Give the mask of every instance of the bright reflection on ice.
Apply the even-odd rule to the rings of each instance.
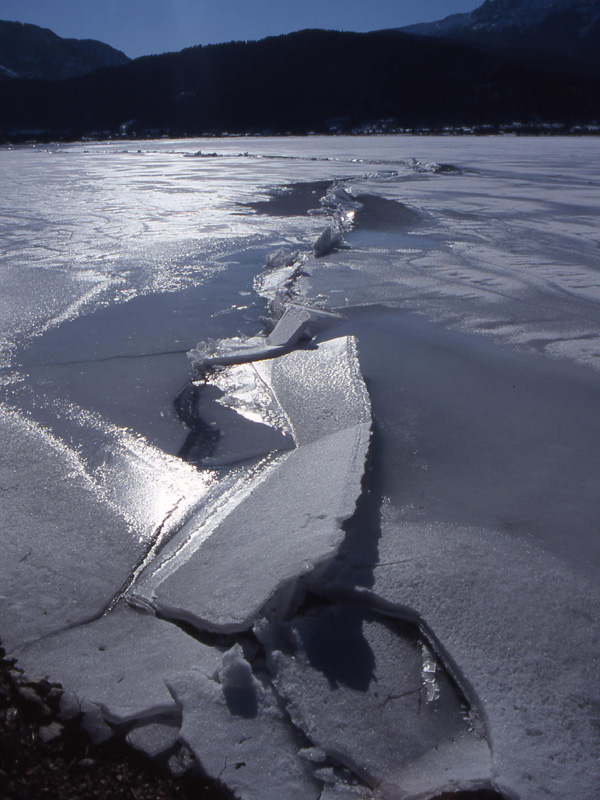
[[[108,503],[122,514],[139,540],[158,545],[170,532],[178,527],[194,507],[203,500],[215,482],[217,476],[210,470],[197,470],[178,458],[168,455],[129,430],[109,424],[98,415],[72,406],[65,410],[83,431],[93,434],[96,444],[94,451],[80,452],[80,458],[88,475]]]
[[[134,605],[151,609],[145,597],[152,592],[186,563],[208,538],[212,535],[219,525],[231,512],[248,498],[287,458],[289,454],[284,454],[277,457],[267,457],[250,469],[242,469],[233,471],[214,484],[214,491],[205,497],[206,502],[200,507],[197,512],[179,532],[177,536],[154,561],[148,563],[146,570],[142,572],[132,588],[132,593],[129,598]]]
[[[437,661],[427,644],[422,643],[422,676],[426,697],[426,702],[431,703],[438,699],[440,695],[440,690],[437,675],[438,670]]]
[[[257,371],[254,363],[248,363],[215,370],[209,377],[208,382],[224,392],[224,396],[216,401],[225,406],[231,408],[250,421],[264,424],[277,429],[286,434],[293,434],[290,421],[271,390]]]

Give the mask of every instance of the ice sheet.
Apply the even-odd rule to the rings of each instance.
[[[60,702],[67,717],[78,714],[82,705],[89,704],[89,712],[100,709],[104,718],[113,726],[134,723],[165,722],[179,726],[181,718],[180,710],[166,684],[169,679],[182,674],[211,675],[218,669],[221,659],[218,651],[196,641],[172,625],[123,604],[108,615],[87,625],[75,627],[24,648],[19,651],[19,665],[29,675],[51,675],[67,689]]]
[[[483,718],[492,753],[492,784],[510,797],[586,800],[597,795],[597,656],[598,486],[599,232],[597,141],[583,138],[289,137],[178,142],[102,143],[2,150],[3,204],[0,220],[2,466],[2,602],[0,635],[12,655],[27,640],[31,669],[86,689],[86,727],[99,740],[129,713],[86,632],[114,625],[113,667],[146,658],[145,642],[168,628],[170,652],[181,652],[179,680],[185,725],[197,756],[217,765],[217,756],[200,752],[201,724],[191,711],[197,697],[215,696],[214,717],[223,749],[233,753],[239,723],[217,699],[219,665],[212,674],[187,669],[189,636],[173,624],[127,610],[136,626],[115,613],[91,623],[153,557],[172,580],[175,553],[212,552],[217,624],[247,627],[262,608],[271,624],[287,611],[295,615],[304,587],[336,602],[347,601],[416,620]],[[345,526],[345,539],[333,508],[314,526],[315,540],[296,527],[308,507],[299,494],[295,473],[323,483],[311,504],[329,503],[324,484],[340,474],[330,455],[348,456],[351,437],[364,444],[367,422],[353,426],[351,409],[361,402],[347,387],[363,385],[347,365],[329,373],[300,368],[289,382],[278,358],[255,363],[256,386],[279,401],[269,424],[294,432],[297,450],[226,445],[210,467],[219,474],[202,492],[177,455],[187,434],[169,406],[189,377],[183,353],[199,340],[253,336],[282,285],[292,301],[342,310],[348,319],[325,337],[358,336],[362,370],[373,400],[374,437],[358,513]],[[294,759],[309,763],[322,799],[430,796],[450,787],[484,785],[481,751],[442,742],[431,758],[428,752],[372,791],[322,753],[340,742],[310,700],[312,665],[288,661],[288,675],[304,672],[296,695],[323,747],[307,740],[287,716],[256,718],[256,742],[302,742],[288,753],[291,774],[305,774]],[[167,757],[182,710],[146,672],[149,705],[133,689],[136,745]],[[250,397],[238,380],[228,411],[248,424],[274,407]],[[321,231],[335,220],[345,235],[338,249],[317,259],[310,254]],[[254,762],[243,792],[265,798],[271,780]],[[204,610],[189,603],[182,586],[172,605],[200,627],[206,624]],[[236,518],[265,545],[252,547],[237,528],[219,540],[220,523]],[[267,697],[273,692],[257,651],[244,653]],[[79,674],[60,649],[67,640],[78,654],[89,645]],[[285,553],[282,525],[298,533],[295,552]],[[177,743],[171,762],[179,771],[190,759]],[[121,630],[134,646],[139,621],[140,648],[116,646]],[[257,519],[269,506],[272,540]],[[355,757],[362,763],[381,752],[375,744]],[[157,656],[150,671],[163,678],[164,657]],[[291,255],[270,263],[267,255],[282,247]],[[272,575],[260,566],[265,551],[271,557]],[[168,714],[157,721],[146,713],[151,706]],[[226,586],[240,588],[240,600],[232,603]],[[245,435],[243,426],[230,430],[229,441]],[[208,662],[223,656],[207,645]],[[190,568],[185,585],[198,589]],[[345,708],[347,686],[335,700]],[[329,569],[312,571],[322,556]],[[359,467],[350,478],[358,494]],[[255,463],[231,464],[240,454]],[[320,414],[320,400],[335,413]],[[319,209],[319,197],[336,195]]]
[[[0,602],[0,618],[3,645],[9,651],[59,630],[83,623],[102,614],[143,555],[147,544],[137,536],[123,514],[106,502],[97,484],[92,481],[75,453],[38,426],[15,413],[1,411],[2,446],[0,456],[0,484],[2,488],[2,586]]]

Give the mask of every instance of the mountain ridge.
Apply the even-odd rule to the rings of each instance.
[[[41,135],[75,138],[92,135],[178,136],[228,133],[307,133],[372,129],[373,122],[387,121],[388,129],[527,122],[572,123],[600,119],[600,81],[551,76],[512,58],[454,42],[392,33],[345,33],[334,31],[308,30],[257,41],[198,46],[175,53],[142,57],[117,68],[63,81],[5,81],[0,84],[0,138],[6,140],[29,131]]]
[[[121,66],[130,60],[125,54],[100,41],[89,39],[78,39],[62,38],[49,29],[26,23],[0,20],[0,80],[12,80],[16,78],[35,80],[62,80],[81,76],[97,69]]]
[[[593,62],[600,68],[600,0],[486,0],[483,4],[471,12],[452,15],[431,23],[420,23],[391,30],[407,34],[452,39],[489,46],[498,49],[508,49],[551,54]]]

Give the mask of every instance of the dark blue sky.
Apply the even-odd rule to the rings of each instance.
[[[482,0],[298,0],[292,2],[286,0],[0,0],[0,19],[28,22],[47,28],[64,37],[99,39],[123,51],[131,57],[180,49],[187,46],[243,39],[255,39],[310,27],[363,31],[400,26],[439,19],[452,13],[472,10],[481,4]]]

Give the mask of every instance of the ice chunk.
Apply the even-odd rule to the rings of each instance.
[[[165,684],[166,678],[192,670],[213,674],[220,664],[219,654],[211,648],[201,644],[173,625],[123,605],[104,617],[85,626],[80,626],[42,640],[20,650],[19,665],[27,674],[47,676],[65,687],[65,708],[68,717],[76,710],[82,711],[91,729],[99,729],[98,709],[108,723],[119,724],[140,721],[167,721],[178,724],[179,710]]]
[[[351,209],[358,211],[363,207],[361,203],[354,198],[342,185],[335,185],[327,191],[327,192],[319,201],[322,206],[335,210],[342,209]]]
[[[108,741],[113,735],[112,728],[107,724],[100,708],[92,702],[86,701],[82,701],[79,710],[83,715],[83,728],[90,738],[91,742],[95,745]]]
[[[257,276],[254,281],[254,288],[259,295],[266,298],[271,299],[280,291],[285,290],[293,291],[295,286],[296,280],[303,271],[300,264],[295,264],[288,267],[284,267],[274,270],[265,271]]]
[[[314,744],[373,787],[386,783],[395,790],[381,794],[385,798],[405,797],[399,791],[405,768],[427,755],[427,771],[420,776],[424,781],[434,769],[438,779],[457,760],[463,769],[455,767],[456,785],[480,783],[482,774],[489,782],[491,765],[487,741],[470,729],[463,712],[463,698],[444,673],[438,676],[439,693],[434,703],[428,701],[428,686],[424,680],[421,648],[414,627],[384,618],[357,605],[341,604],[312,610],[288,623],[262,620],[256,625],[256,631],[266,650],[276,690],[285,700],[292,719]],[[431,788],[437,793],[447,784],[432,782]],[[451,754],[440,755],[444,747],[454,744]],[[462,758],[462,743],[470,755]]]
[[[305,333],[311,318],[310,312],[308,309],[298,305],[287,305],[281,318],[267,339],[269,345],[288,348],[294,345]]]
[[[320,204],[331,213],[339,229],[340,240],[345,230],[351,229],[355,219],[357,212],[363,208],[363,204],[355,198],[341,185],[334,185],[328,191],[320,200]],[[315,255],[327,255],[327,252],[319,253],[315,245]],[[331,230],[335,232],[335,228]]]
[[[325,752],[318,748],[311,747],[309,748],[305,748],[299,751],[299,755],[304,758],[311,762],[319,764],[326,762],[327,756]]]
[[[135,728],[127,735],[126,740],[130,745],[150,758],[155,758],[166,754],[173,749],[179,737],[179,727],[175,726],[158,723],[150,723],[136,728]]]
[[[285,455],[233,489],[228,500],[218,501],[212,516],[192,521],[133,588],[131,601],[210,630],[233,631],[249,628],[262,607],[284,585],[333,555],[343,538],[341,522],[352,514],[358,496],[370,434],[370,404],[359,369],[354,340],[345,338],[322,343],[316,351],[297,351],[279,359],[253,365],[286,413],[298,448]]]
[[[343,237],[343,232],[338,226],[328,225],[322,232],[313,245],[313,249],[314,253],[317,258],[323,257],[331,253],[340,243]]]
[[[297,755],[298,745],[294,730],[284,716],[276,699],[269,687],[254,676],[249,664],[245,661],[240,646],[236,645],[233,649],[224,654],[222,667],[219,671],[221,684],[205,678],[188,675],[170,680],[169,686],[183,713],[181,736],[207,774],[224,782],[242,800],[318,800],[322,785],[312,777],[311,765]]]
[[[231,408],[248,420],[275,428],[286,434],[291,434],[291,428],[288,418],[271,389],[266,385],[258,370],[256,364],[251,363],[240,365],[234,365],[214,372],[210,377],[208,383],[215,386],[225,394],[216,401],[221,405]]]
[[[279,320],[284,314],[288,304],[292,301],[293,297],[290,291],[286,289],[278,289],[269,303],[269,309],[276,320]]]
[[[254,692],[255,681],[250,664],[245,660],[241,646],[238,644],[224,654],[222,665],[218,673],[219,681],[223,689],[224,694],[231,690],[243,692]]]
[[[304,257],[300,257],[298,252],[292,252],[283,247],[270,253],[267,257],[264,271],[255,278],[254,287],[260,296],[271,298],[283,290],[291,290],[298,276],[302,273]]]
[[[188,352],[188,357],[200,373],[210,367],[244,363],[273,357],[281,354],[286,351],[284,346],[271,345],[262,335],[252,337],[234,337],[217,341],[199,342],[196,347]]]
[[[91,480],[78,456],[44,429],[15,413],[1,410],[0,484],[2,488],[2,538],[0,620],[4,647],[9,653],[23,644],[62,628],[84,622],[102,613],[144,555],[147,545],[130,526],[124,516],[108,503],[98,484]]]
[[[266,257],[265,266],[266,269],[279,269],[283,267],[289,267],[295,264],[299,258],[299,251],[293,252],[286,248],[282,247],[270,252]]]
[[[277,330],[283,325],[285,317],[297,322],[298,336],[311,338],[330,329],[345,319],[343,314],[290,300],[282,303],[282,315],[275,329],[267,339],[272,342]],[[288,321],[287,328],[292,327]]]
[[[342,321],[345,317],[340,313],[294,301],[290,293],[283,291],[278,291],[270,303],[270,310],[277,322],[267,338],[270,343],[275,344],[277,337],[291,345],[300,337],[311,338],[329,329]]]

